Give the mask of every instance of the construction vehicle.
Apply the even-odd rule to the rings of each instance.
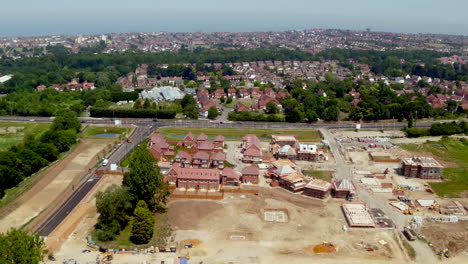
[[[413,215],[413,211],[409,209],[407,209],[403,211],[403,214],[408,215]]]
[[[415,241],[416,239],[416,238],[411,231],[407,228],[406,227],[403,231],[404,236],[410,241]]]
[[[111,252],[106,252],[108,253],[104,253],[104,256],[101,261],[102,262],[112,261],[113,259],[113,253]]]

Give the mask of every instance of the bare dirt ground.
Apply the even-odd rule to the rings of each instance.
[[[403,131],[397,130],[384,130],[384,132],[379,131],[375,130],[361,130],[357,132],[353,130],[332,130],[334,131],[330,131],[337,136],[344,137],[389,137],[393,138],[406,137],[405,133]]]
[[[60,261],[71,258],[79,260],[80,263],[85,263],[88,261],[95,261],[96,259],[97,252],[86,254],[80,252],[86,248],[86,239],[88,235],[92,230],[97,220],[97,214],[95,204],[95,196],[98,191],[103,191],[112,184],[121,185],[122,183],[122,176],[118,175],[105,175],[95,187],[58,227],[47,237],[46,244],[46,248],[54,254],[59,262]]]
[[[110,141],[99,139],[95,140],[87,139],[81,142],[78,147],[74,150],[62,160],[45,171],[41,179],[28,191],[8,206],[2,209],[0,213],[0,232],[5,231],[12,227],[19,228],[28,224],[32,221],[39,221],[58,206],[72,192],[73,186],[77,187],[81,179],[96,162],[98,153],[102,157],[102,151],[107,148]]]
[[[169,218],[173,226],[176,241],[187,239],[201,240],[201,244],[189,251],[192,260],[196,263],[203,261],[207,263],[312,263],[313,261],[323,263],[340,261],[344,263],[361,263],[367,260],[371,260],[379,262],[405,262],[404,257],[396,242],[392,231],[380,230],[350,229],[346,232],[342,229],[345,222],[339,206],[342,201],[330,200],[326,205],[321,201],[289,193],[281,189],[270,189],[262,188],[258,196],[227,195],[224,200],[216,201],[175,200],[170,202]],[[263,208],[287,208],[290,221],[286,223],[264,222],[262,212]],[[317,254],[309,249],[325,241],[330,242],[337,246],[338,251],[330,253]],[[369,252],[365,249],[368,245],[374,247],[375,251]],[[377,242],[384,239],[388,244],[383,246]]]
[[[432,223],[426,222],[422,228],[421,233],[426,236],[428,241],[429,241],[434,245],[434,249],[439,250],[448,248],[451,253],[463,257],[463,255],[467,261],[468,259],[468,226],[465,222],[441,224],[443,223]]]

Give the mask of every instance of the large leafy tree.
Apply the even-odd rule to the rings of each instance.
[[[217,110],[215,106],[213,106],[209,108],[208,111],[208,118],[213,120],[219,115],[219,111]]]
[[[30,264],[38,263],[43,260],[43,255],[46,254],[46,250],[44,248],[44,241],[38,234],[30,235],[25,231],[23,230],[10,229],[6,234],[0,233],[0,263]]]
[[[145,145],[141,145],[136,148],[131,155],[129,165],[130,171],[124,174],[123,184],[128,187],[129,192],[133,198],[132,202],[135,204],[141,200],[145,201],[150,209],[161,206],[161,203],[164,203],[166,198],[169,193],[168,192],[167,184],[164,182],[159,169],[154,158]]]
[[[132,234],[130,238],[133,243],[138,244],[144,244],[148,243],[153,235],[155,220],[153,213],[149,210],[146,203],[142,200],[140,200],[137,205],[134,211],[134,216],[132,222]]]
[[[52,125],[52,130],[67,130],[72,129],[76,131],[77,134],[81,129],[81,124],[77,117],[76,113],[70,110],[63,110],[65,111],[60,111],[56,116]]]
[[[96,226],[98,239],[102,241],[107,241],[115,239],[115,235],[117,234],[128,224],[129,218],[128,214],[132,206],[130,202],[131,201],[131,197],[126,188],[119,187],[115,185],[112,185],[103,192],[99,192],[96,196],[96,205],[99,216]]]

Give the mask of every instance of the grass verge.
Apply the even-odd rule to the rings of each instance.
[[[287,134],[296,135],[297,139],[303,141],[309,141],[313,142],[322,140],[322,136],[318,130],[308,130],[290,129],[286,130],[270,129],[243,129],[221,128],[182,128],[166,127],[158,130],[161,134],[165,135],[168,140],[172,141],[179,140],[183,139],[185,135],[189,132],[191,132],[196,135],[199,135],[200,133],[204,133],[212,139],[218,135],[223,135],[227,141],[241,141],[243,136],[247,134],[253,134],[257,136],[262,141],[270,141],[273,134]]]
[[[109,134],[113,134],[126,135],[130,133],[131,129],[132,128],[126,127],[118,127],[104,126],[106,127],[100,126],[89,126],[84,129],[84,130],[81,135],[82,138],[102,138],[100,137],[96,137],[95,135],[107,133]]]
[[[402,242],[404,247],[407,252],[409,257],[413,260],[415,260],[416,256],[416,252],[414,248],[409,243],[409,242],[403,239]]]
[[[16,145],[22,142],[25,135],[31,134],[37,137],[41,136],[44,132],[48,130],[51,124],[45,123],[23,122],[0,122],[0,150],[4,150]]]
[[[308,170],[303,170],[302,172],[305,176],[309,176],[314,178],[323,180],[327,181],[331,181],[333,178],[333,171],[326,171]]]

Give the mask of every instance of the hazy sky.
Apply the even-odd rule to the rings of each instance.
[[[136,31],[259,31],[316,28],[370,29],[378,31],[425,33],[443,33],[468,35],[468,0],[294,0],[164,0],[21,0],[9,1],[3,0],[0,6],[0,36],[60,34],[123,32]]]

